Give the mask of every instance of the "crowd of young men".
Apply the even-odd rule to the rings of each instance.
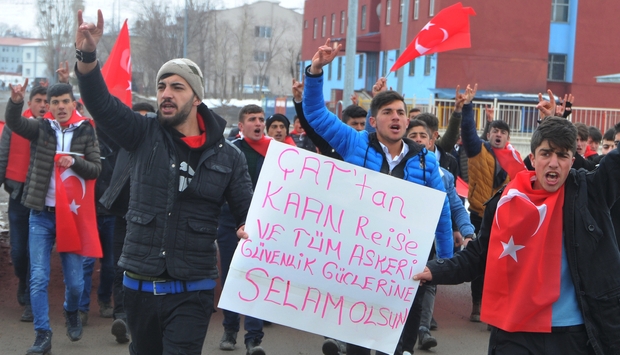
[[[540,100],[541,122],[532,136],[531,151],[525,163],[510,143],[510,126],[501,120],[489,120],[488,131],[482,138],[477,135],[472,104],[477,86],[455,94],[455,109],[444,137],[439,137],[437,116],[407,109],[403,96],[387,88],[383,78],[376,83],[369,113],[356,104],[343,109],[341,120],[326,108],[322,92],[322,68],[337,56],[341,46],[321,45],[304,73],[305,85],[293,80],[292,89],[296,114],[292,133],[289,118],[279,113],[266,118],[263,108],[250,104],[239,111],[239,137],[224,138],[225,121],[204,104],[204,79],[201,69],[188,58],[173,59],[163,64],[156,76],[158,110],[126,106],[108,92],[96,56],[96,48],[103,34],[103,16],[99,11],[97,24],[83,22],[80,10],[75,43],[78,61],[75,70],[83,102],[94,120],[81,116],[70,85],[59,83],[48,88],[36,87],[29,93],[28,110],[22,113],[27,84],[10,86],[11,94],[6,113],[6,127],[0,141],[0,180],[10,194],[11,254],[19,283],[17,300],[24,308],[21,320],[34,322],[35,339],[27,354],[47,354],[53,347],[47,293],[52,246],[64,236],[57,233],[55,165],[70,170],[81,180],[98,179],[99,233],[105,246],[98,300],[102,316],[116,318],[111,329],[119,343],[130,341],[130,354],[201,354],[214,305],[218,252],[224,284],[238,238],[249,238],[243,226],[270,141],[276,140],[415,183],[446,192],[427,269],[413,278],[422,281],[393,354],[413,353],[416,341],[423,350],[438,345],[431,333],[436,285],[472,281],[472,321],[484,321],[491,326],[489,354],[620,354],[620,277],[612,271],[620,267],[618,241],[620,186],[619,130],[604,133],[553,115],[570,107],[557,105],[550,91],[550,101]],[[88,318],[90,283],[94,260],[73,252],[60,252],[65,286],[66,333],[71,341],[79,341]],[[454,189],[461,163],[451,154],[459,137],[459,125],[469,184],[469,215]],[[244,316],[246,355],[262,355],[263,320]],[[235,350],[241,316],[224,310],[224,332],[219,345],[221,350]],[[372,350],[326,338],[321,351],[327,355],[367,355]],[[592,172],[572,169],[579,153]],[[61,65],[59,74],[69,74]],[[597,154],[601,140],[603,154]]]

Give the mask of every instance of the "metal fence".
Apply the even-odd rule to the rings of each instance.
[[[474,101],[474,117],[479,131],[484,130],[485,114],[485,108],[493,109],[494,119],[507,122],[511,130],[511,137],[529,137],[536,127],[539,114],[535,104],[515,103],[500,102],[496,100],[492,102]],[[572,115],[568,118],[573,122],[579,122],[596,127],[603,133],[607,130],[620,122],[620,109],[581,107],[572,106]],[[454,100],[444,99],[435,99],[431,97],[427,99],[405,99],[408,110],[413,107],[417,107],[423,112],[433,113],[438,117],[440,130],[446,128],[451,114],[454,109]],[[362,100],[359,104],[368,110],[370,100]]]

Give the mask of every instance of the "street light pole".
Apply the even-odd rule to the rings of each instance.
[[[404,52],[407,46],[408,23],[409,19],[409,1],[405,0],[404,3],[402,15],[402,23],[400,43],[400,52],[399,50],[400,56]],[[404,75],[404,69],[402,66],[397,72],[397,80],[398,78],[397,87],[397,92],[403,95]]]
[[[345,54],[345,75],[343,95],[342,103],[348,103],[345,107],[352,104],[351,97],[354,91],[355,67],[355,62],[357,38],[358,0],[348,0],[348,19]]]
[[[185,0],[185,13],[184,28],[184,32],[183,51],[183,58],[187,58],[187,51],[188,23],[188,0]]]

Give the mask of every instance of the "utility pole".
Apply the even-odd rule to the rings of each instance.
[[[402,23],[400,45],[400,50],[399,52],[401,56],[405,50],[407,46],[408,23],[409,19],[409,0],[405,0],[404,3],[402,17]],[[404,66],[397,70],[397,92],[403,95],[404,75]]]
[[[355,62],[357,39],[358,9],[358,0],[348,0],[348,19],[346,39],[345,58],[345,75],[343,95],[344,108],[345,107],[353,103],[350,98],[354,91],[355,67]]]

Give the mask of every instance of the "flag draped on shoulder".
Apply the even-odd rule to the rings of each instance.
[[[511,180],[515,178],[518,173],[527,169],[519,153],[509,142],[504,149],[497,148],[493,148],[493,151],[502,169],[504,169],[508,174]]]
[[[88,257],[101,258],[103,254],[98,232],[94,193],[95,189],[95,179],[84,180],[70,168],[63,168],[55,164],[56,202],[56,219],[57,251],[74,253]],[[64,154],[56,154],[55,159],[56,163]]]
[[[471,48],[469,18],[470,15],[476,15],[475,11],[470,7],[463,7],[460,2],[442,10],[431,20],[426,24],[393,65],[390,71],[395,71],[404,65],[417,57],[430,54],[462,48]]]
[[[132,85],[131,83],[132,77],[130,43],[127,21],[125,20],[117,39],[107,60],[101,70],[102,75],[110,93],[122,101],[126,105],[132,107]]]
[[[481,320],[508,332],[551,332],[553,303],[557,301],[560,295],[562,252],[564,186],[555,192],[548,192],[542,189],[533,189],[532,184],[536,176],[534,171],[522,171],[506,187],[498,203],[491,230],[488,251],[481,312]]]

